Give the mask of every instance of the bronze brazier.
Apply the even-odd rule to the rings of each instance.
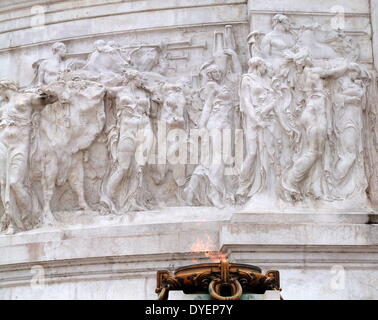
[[[169,291],[182,291],[186,294],[209,294],[213,299],[220,300],[239,300],[243,294],[264,294],[266,290],[281,290],[280,285],[279,272],[275,270],[268,271],[266,274],[262,274],[262,270],[258,267],[244,264],[234,264],[225,259],[217,263],[198,264],[180,268],[175,271],[173,277],[168,270],[157,271],[157,287],[156,292],[158,295],[158,300],[168,300],[169,295]]]

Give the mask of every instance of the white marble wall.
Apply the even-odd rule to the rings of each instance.
[[[319,24],[323,27],[334,29],[341,28],[358,43],[361,49],[361,54],[359,62],[371,70],[378,69],[378,0],[342,0],[320,1],[306,0],[302,1],[294,0],[274,0],[270,1],[256,0],[248,1],[249,17],[251,32],[256,30],[265,32],[271,29],[271,17],[277,11],[289,16],[294,23],[307,25],[315,23]],[[376,144],[378,133],[378,121],[374,121],[374,116],[378,111],[376,106],[376,110],[372,110],[366,113],[365,123],[371,122],[371,130],[367,140],[367,148],[371,150],[366,155],[369,160],[367,165],[371,171],[371,178],[369,178],[370,198],[374,207],[378,208],[378,162],[377,163],[378,156]],[[378,87],[378,80],[375,85]]]
[[[279,12],[290,16],[295,23],[304,24],[318,23],[323,26],[333,29],[339,27],[345,30],[347,34],[352,36],[357,40],[361,47],[361,62],[369,64],[373,64],[373,58],[371,38],[371,27],[370,0],[361,0],[357,1],[351,0],[340,0],[320,1],[306,0],[302,1],[294,0],[274,0],[270,1],[256,0],[250,0],[248,4],[250,24],[251,30],[260,30],[265,31],[270,29],[272,14]]]
[[[0,299],[59,299],[155,299],[155,272],[160,269],[172,269],[196,262],[207,261],[201,252],[193,256],[192,245],[199,239],[211,238],[215,247],[211,249],[229,253],[231,261],[255,264],[266,270],[277,269],[281,271],[283,294],[284,299],[378,299],[376,288],[378,284],[378,242],[377,217],[366,212],[362,214],[346,212],[340,214],[312,212],[306,215],[299,211],[295,214],[236,213],[228,211],[173,208],[166,211],[147,212],[120,217],[93,217],[88,214],[72,212],[64,216],[65,220],[75,219],[77,225],[33,231],[10,236],[0,235]],[[248,56],[246,41],[249,31],[270,31],[272,15],[279,12],[286,14],[298,24],[318,23],[332,27],[344,22],[345,31],[361,45],[361,63],[369,67],[378,66],[378,0],[269,0],[143,0],[17,1],[3,0],[0,5],[0,78],[16,79],[23,85],[28,85],[33,77],[32,62],[51,55],[51,43],[64,40],[69,53],[91,52],[93,43],[97,39],[114,40],[122,45],[142,43],[157,43],[162,40],[179,41],[194,39],[195,44],[208,44],[203,49],[190,51],[190,62],[177,66],[176,72],[199,72],[191,61],[205,61],[211,56],[213,33],[227,25],[232,25],[237,42],[241,44],[239,53],[245,70]],[[44,272],[45,287],[33,286],[34,272]],[[373,175],[371,183],[373,199],[378,203],[378,174]],[[374,150],[369,163],[373,172],[377,173],[378,158]],[[335,19],[336,12],[342,13],[346,20]]]
[[[180,0],[153,1],[87,0],[79,1],[49,1],[41,6],[36,0],[34,6],[28,5],[21,6],[16,10],[10,10],[8,6],[0,10],[0,63],[2,67],[0,71],[0,76],[20,81],[22,85],[28,85],[34,77],[30,65],[38,59],[49,57],[51,50],[51,44],[57,41],[64,41],[68,47],[68,51],[73,53],[88,52],[92,51],[93,42],[98,39],[115,40],[121,44],[140,43],[158,43],[165,39],[174,40],[180,38],[187,40],[186,34],[190,35],[199,34],[199,40],[205,37],[201,33],[207,29],[211,32],[204,38],[212,41],[213,26],[231,24],[239,28],[238,33],[242,42],[248,33],[246,1],[232,0]],[[211,48],[211,42],[205,55],[209,56]],[[43,22],[43,26],[38,26],[38,22]],[[23,73],[23,77],[18,76]]]
[[[199,240],[206,242],[210,237],[212,244],[211,249],[228,253],[230,261],[257,265],[264,270],[280,270],[282,294],[285,299],[377,299],[378,259],[378,226],[350,223],[345,218],[344,223],[282,223],[255,222],[237,222],[220,213],[204,214],[177,213],[173,217],[180,221],[193,220],[189,223],[177,222],[162,227],[163,224],[138,225],[136,221],[127,225],[113,223],[100,228],[84,227],[46,232],[36,231],[28,235],[0,236],[0,253],[2,263],[0,267],[0,299],[156,299],[156,270],[172,270],[179,267],[209,261],[202,253],[192,253],[192,245]]]

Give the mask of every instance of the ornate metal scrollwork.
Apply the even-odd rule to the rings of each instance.
[[[157,287],[156,292],[158,295],[158,300],[168,300],[170,291],[182,291],[186,294],[209,294],[213,299],[220,300],[239,300],[243,294],[263,294],[268,290],[276,290],[280,291],[280,282],[279,271],[273,270],[268,271],[266,274],[262,274],[262,270],[258,267],[249,265],[231,263],[227,260],[223,260],[219,263],[212,263],[193,265],[177,269],[172,276],[168,270],[157,271]]]

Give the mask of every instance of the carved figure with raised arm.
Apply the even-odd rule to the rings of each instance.
[[[146,192],[144,182],[144,173],[153,144],[154,138],[151,121],[149,117],[151,105],[149,92],[143,86],[141,76],[139,72],[134,70],[130,70],[125,73],[125,79],[122,87],[118,87],[108,88],[108,95],[112,97],[114,101],[116,116],[116,124],[109,133],[109,146],[112,159],[113,169],[108,180],[104,184],[102,200],[113,211],[132,211],[147,210],[149,199],[145,198]]]
[[[212,58],[201,66],[201,71],[205,69],[207,73],[207,68],[212,65],[216,65],[222,73],[223,77],[222,81],[228,82],[228,85],[232,86],[236,85],[239,81],[242,74],[242,66],[238,55],[236,51],[236,46],[232,30],[232,26],[225,26],[225,32],[215,32],[214,37],[214,44]]]
[[[329,156],[325,154],[325,148],[327,139],[332,133],[332,124],[331,107],[326,92],[325,81],[328,79],[335,79],[341,76],[349,69],[345,62],[340,66],[326,69],[314,65],[314,63],[308,51],[304,49],[297,53],[294,59],[298,68],[298,84],[303,95],[304,103],[304,108],[299,118],[299,124],[302,129],[302,140],[299,152],[295,155],[292,166],[284,173],[282,181],[285,192],[286,199],[292,201],[297,201],[303,199],[306,195],[316,199],[332,200],[327,183],[328,175],[323,165],[327,162],[321,160]]]
[[[185,189],[186,199],[189,204],[209,205],[221,208],[228,204],[234,203],[233,196],[227,189],[225,182],[225,160],[222,153],[222,135],[225,130],[232,130],[232,125],[234,105],[232,90],[227,86],[222,84],[223,74],[220,68],[216,65],[212,65],[207,68],[207,76],[208,80],[205,91],[205,101],[199,125],[203,132],[209,136],[208,152],[201,164],[197,166],[192,175],[188,185]]]

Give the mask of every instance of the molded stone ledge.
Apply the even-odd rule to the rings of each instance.
[[[378,225],[326,224],[294,223],[291,221],[285,224],[261,223],[246,223],[246,222],[223,225],[220,235],[222,245],[226,245],[237,244],[235,245],[257,244],[296,245],[311,246],[315,245],[330,246],[359,246],[378,245]]]
[[[191,8],[212,6],[233,5],[238,5],[246,3],[241,0],[223,0],[219,1],[209,0],[185,0],[178,3],[174,0],[156,1],[149,0],[145,1],[122,2],[118,0],[105,3],[89,4],[85,2],[79,3],[63,2],[58,6],[41,6],[45,9],[44,18],[45,25],[60,23],[70,21],[89,19],[100,17],[118,15],[122,13],[138,13],[155,12],[156,16],[162,10],[170,10],[182,8],[191,9]],[[2,15],[0,10],[0,28],[1,32],[11,32],[17,30],[30,28],[31,19],[37,15],[33,12],[30,7],[17,14],[12,11]]]
[[[57,23],[47,25],[42,28],[33,28],[23,29],[7,32],[0,34],[1,49],[17,47],[44,42],[61,41],[85,36],[136,30],[165,28],[169,27],[188,26],[201,24],[228,23],[238,21],[243,21],[247,22],[247,12],[245,4],[233,4],[229,5],[228,3],[213,6],[209,5],[204,7],[198,6],[194,6],[191,8],[170,8],[166,10],[152,10],[136,12],[117,12],[112,15],[101,16],[80,20],[70,19]],[[112,24],[108,24],[110,16],[112,20]]]
[[[259,213],[239,212],[234,214],[232,220],[234,222],[240,222],[259,223],[268,221],[271,223],[308,223],[344,224],[374,224],[378,222],[378,215],[373,213],[310,213],[297,212],[293,213]]]
[[[209,262],[201,255],[194,256],[188,253],[171,253],[165,254],[103,257],[34,262],[6,265],[0,265],[0,299],[155,299],[156,271],[166,269],[172,271],[177,268],[195,263]],[[254,245],[224,245],[222,250],[228,253],[231,262],[244,263],[260,266],[265,271],[275,269],[280,270],[282,293],[284,299],[377,299],[377,293],[374,288],[378,271],[378,246],[318,246]],[[333,270],[345,272],[345,288],[333,288],[331,281],[334,274]],[[44,287],[32,287],[34,274],[32,270],[42,270],[44,277]],[[182,297],[179,292],[172,294],[172,299],[189,297]]]
[[[147,225],[138,220],[137,215],[120,225],[90,225],[88,221],[80,226],[71,227],[67,226],[60,229],[41,229],[10,236],[0,236],[0,299],[156,299],[156,271],[165,269],[172,270],[183,266],[210,261],[206,256],[205,248],[196,253],[192,253],[192,245],[199,240],[205,243],[211,239],[209,244],[216,258],[216,249],[228,254],[230,261],[258,265],[265,271],[275,269],[280,271],[284,299],[378,299],[377,291],[373,290],[377,277],[378,269],[378,225],[331,223],[300,223],[300,215],[293,215],[290,221],[277,223],[270,221],[271,215],[254,214],[249,215],[259,217],[260,221],[250,222],[242,221],[247,215],[217,210],[204,215],[198,207],[184,212],[172,209],[171,216],[156,212],[142,212],[140,219],[151,220]],[[330,281],[337,270],[344,270],[346,279],[345,289],[333,288]],[[35,272],[31,270],[44,271],[44,288],[31,286]],[[189,222],[189,216],[196,208],[198,213]],[[180,293],[175,293],[171,299],[177,298]],[[187,222],[174,221],[181,218]],[[294,217],[299,219],[296,223]]]
[[[331,8],[336,6],[343,7],[346,13],[362,13],[369,14],[370,10],[369,5],[369,0],[320,0],[316,1],[310,0],[304,0],[300,1],[294,0],[271,0],[267,1],[263,0],[249,0],[248,3],[249,10],[259,11],[270,10],[276,12],[282,11],[284,13],[288,13],[291,11],[299,11],[315,13],[320,12],[330,12]]]
[[[213,247],[208,249],[219,250],[224,246],[231,245],[302,245],[353,246],[378,245],[378,225],[334,223],[303,223],[300,215],[293,215],[292,219],[279,222],[271,220],[271,216],[255,215],[250,215],[260,218],[252,222],[241,220],[240,214],[235,214],[232,222],[230,217],[218,216],[218,220],[209,221],[209,216],[197,220],[182,222],[163,222],[152,224],[125,223],[121,225],[80,225],[73,227],[66,226],[59,229],[39,229],[10,236],[0,235],[0,261],[2,265],[7,264],[86,258],[93,258],[111,256],[126,256],[160,254],[177,253],[191,253],[193,244],[199,240],[206,242],[209,238]],[[295,217],[300,218],[295,223]]]

